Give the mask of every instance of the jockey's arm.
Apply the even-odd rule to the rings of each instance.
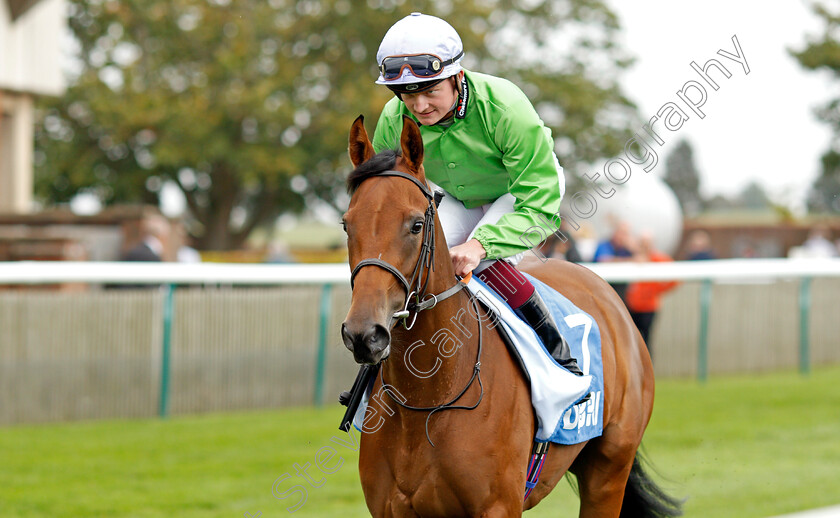
[[[474,237],[481,243],[489,258],[508,257],[530,249],[559,229],[560,221],[559,213],[561,200],[565,191],[565,181],[562,168],[558,163],[553,151],[553,140],[549,129],[545,127],[528,100],[509,107],[508,113],[495,128],[497,144],[502,151],[502,161],[509,174],[508,191],[515,197],[514,212],[503,215],[495,224],[483,225],[476,230]]]

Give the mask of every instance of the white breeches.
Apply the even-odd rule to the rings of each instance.
[[[451,247],[465,243],[472,237],[476,229],[482,225],[495,223],[505,214],[514,212],[514,197],[508,193],[504,194],[495,201],[476,208],[468,209],[462,203],[447,192],[438,208],[438,214],[446,238],[447,246]],[[524,252],[504,259],[515,266],[524,256]],[[490,265],[493,260],[483,260],[475,270],[476,274]],[[439,187],[432,184],[434,189],[443,190]]]

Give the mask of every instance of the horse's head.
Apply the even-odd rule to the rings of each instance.
[[[429,272],[434,254],[435,208],[432,195],[427,186],[422,166],[423,144],[418,126],[409,118],[404,119],[399,151],[386,151],[375,155],[360,115],[351,128],[348,153],[355,168],[346,181],[352,197],[343,221],[348,238],[349,263],[353,271],[351,282],[353,287],[351,307],[341,330],[342,339],[358,363],[376,364],[390,354],[391,330],[399,317],[405,318],[408,300],[422,295],[429,278]]]

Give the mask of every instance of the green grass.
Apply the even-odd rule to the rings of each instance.
[[[367,516],[358,480],[356,452],[331,440],[348,440],[337,428],[342,409],[329,408],[182,417],[159,420],[109,421],[0,428],[0,517],[240,517],[262,513],[262,518],[285,516],[299,495],[280,500],[271,495],[273,482],[286,473],[295,478],[281,481],[279,492],[302,480],[295,476],[295,465],[311,464],[307,471],[321,487],[308,487],[307,499],[296,516]],[[711,378],[704,386],[692,380],[665,380],[658,383],[654,417],[644,440],[648,456],[662,475],[658,480],[674,495],[687,496],[686,517],[763,517],[840,503],[840,368],[818,369],[807,378],[791,373],[744,377]],[[526,516],[535,517],[577,516],[577,498],[563,482],[552,495]],[[318,450],[329,445],[340,455],[323,464],[339,469],[325,476],[314,466]]]

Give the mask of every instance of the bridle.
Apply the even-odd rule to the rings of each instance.
[[[465,287],[464,283],[456,281],[454,286],[438,294],[432,294],[426,295],[426,290],[431,274],[434,269],[435,239],[435,228],[434,219],[436,208],[443,194],[437,191],[433,193],[429,188],[414,177],[408,174],[393,170],[384,170],[370,176],[390,176],[403,178],[409,180],[419,188],[426,198],[428,203],[424,216],[422,243],[419,256],[412,273],[411,280],[408,280],[398,268],[379,258],[369,258],[361,260],[354,268],[351,275],[351,290],[356,276],[364,266],[376,266],[389,272],[399,281],[406,293],[405,303],[402,310],[395,312],[391,318],[402,321],[403,326],[408,330],[412,328],[420,311],[433,308],[439,302],[452,296]],[[411,313],[415,313],[409,325],[408,321]]]
[[[420,253],[410,281],[395,267],[389,263],[378,258],[367,258],[357,263],[351,274],[351,290],[354,285],[354,280],[360,269],[366,266],[376,266],[386,270],[399,280],[406,292],[406,301],[403,310],[395,312],[392,318],[401,320],[407,330],[412,328],[420,311],[433,308],[437,303],[454,295],[466,287],[465,283],[456,280],[455,285],[436,295],[425,296],[427,286],[434,267],[435,235],[434,215],[443,193],[432,192],[428,187],[411,175],[393,170],[385,170],[369,176],[391,176],[403,178],[412,182],[422,191],[428,202],[424,217],[423,237]],[[480,374],[482,346],[482,325],[479,319],[478,326],[478,343],[476,360],[471,378],[460,392],[448,402],[435,406],[420,407],[408,405],[394,394],[384,379],[383,369],[379,369],[380,380],[384,391],[398,405],[409,410],[429,412],[425,424],[426,437],[431,446],[435,446],[430,437],[428,428],[430,417],[438,411],[454,409],[471,410],[477,408],[483,398],[483,386]],[[468,406],[455,404],[469,389],[477,379],[480,389],[480,394],[475,404]],[[479,309],[475,297],[468,291],[477,316]],[[411,313],[415,312],[410,325],[406,323]]]

